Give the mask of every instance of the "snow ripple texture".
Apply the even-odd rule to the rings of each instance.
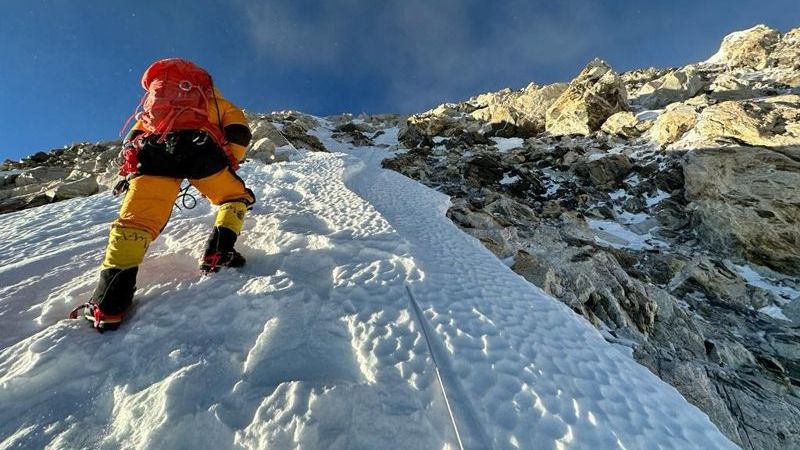
[[[110,223],[119,205],[107,193],[1,216],[0,274],[0,448],[151,448],[456,449],[456,437],[419,320],[427,321],[432,346],[465,448],[588,449],[735,448],[703,415],[666,384],[606,343],[587,322],[513,273],[477,241],[461,232],[445,217],[447,198],[398,174],[380,169],[384,149],[356,150],[335,142],[323,127],[316,132],[329,148],[343,153],[308,154],[301,160],[267,166],[249,162],[241,173],[260,200],[246,220],[239,246],[249,265],[206,277],[198,276],[196,260],[213,219],[213,209],[202,200],[195,210],[175,212],[168,228],[152,246],[140,272],[136,310],[120,330],[98,335],[83,322],[62,319],[73,305],[89,297]],[[424,313],[422,318],[415,313],[405,286],[410,288]]]

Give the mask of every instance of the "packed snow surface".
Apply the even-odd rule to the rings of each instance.
[[[476,240],[459,231],[445,216],[448,198],[379,165],[392,149],[354,150],[331,139],[326,125],[314,131],[334,153],[310,153],[297,160],[273,165],[246,163],[240,173],[260,199],[246,221],[239,248],[249,260],[245,268],[200,277],[196,261],[215,211],[204,200],[193,210],[175,211],[168,227],[152,246],[139,274],[136,310],[119,331],[98,334],[84,321],[63,319],[74,305],[87,299],[94,284],[110,220],[114,219],[119,201],[103,194],[0,216],[0,250],[0,448],[150,448],[457,449],[456,428],[466,449],[586,449],[735,448],[701,412],[686,402],[677,391],[607,343],[591,325],[508,269]],[[444,390],[437,381],[433,359],[437,360]],[[423,315],[415,313],[409,292],[415,297]],[[421,327],[429,329],[431,354]]]

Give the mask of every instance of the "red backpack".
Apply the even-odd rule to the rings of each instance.
[[[189,61],[177,58],[158,60],[147,68],[142,77],[141,83],[146,92],[136,110],[123,128],[123,133],[133,117],[140,121],[145,133],[141,135],[142,138],[155,134],[160,135],[159,143],[164,141],[169,132],[187,129],[201,129],[207,132],[224,151],[226,144],[219,117],[210,118],[208,110],[208,98],[215,98],[212,78],[205,70]],[[134,173],[137,165],[135,149],[131,149],[124,154],[125,161],[120,171],[121,176]]]

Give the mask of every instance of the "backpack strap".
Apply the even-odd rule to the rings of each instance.
[[[138,116],[146,98],[147,98],[148,92],[145,92],[137,106],[132,114],[126,121],[119,133],[120,136],[123,136],[128,127],[130,123],[134,118],[138,118]]]

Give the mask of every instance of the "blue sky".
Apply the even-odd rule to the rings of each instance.
[[[126,2],[103,0],[11,0],[4,2],[0,24],[0,159],[19,157],[76,142],[114,139],[140,97],[139,79],[142,71],[155,59],[177,56],[191,59],[208,69],[227,98],[251,111],[294,109],[321,115],[343,112],[419,112],[445,101],[456,101],[489,90],[569,80],[593,57],[603,57],[619,71],[648,66],[677,66],[713,55],[725,33],[763,23],[784,31],[800,26],[800,4],[797,0],[753,1],[747,0],[671,1],[621,0],[505,1],[409,0],[273,1],[219,0]]]

